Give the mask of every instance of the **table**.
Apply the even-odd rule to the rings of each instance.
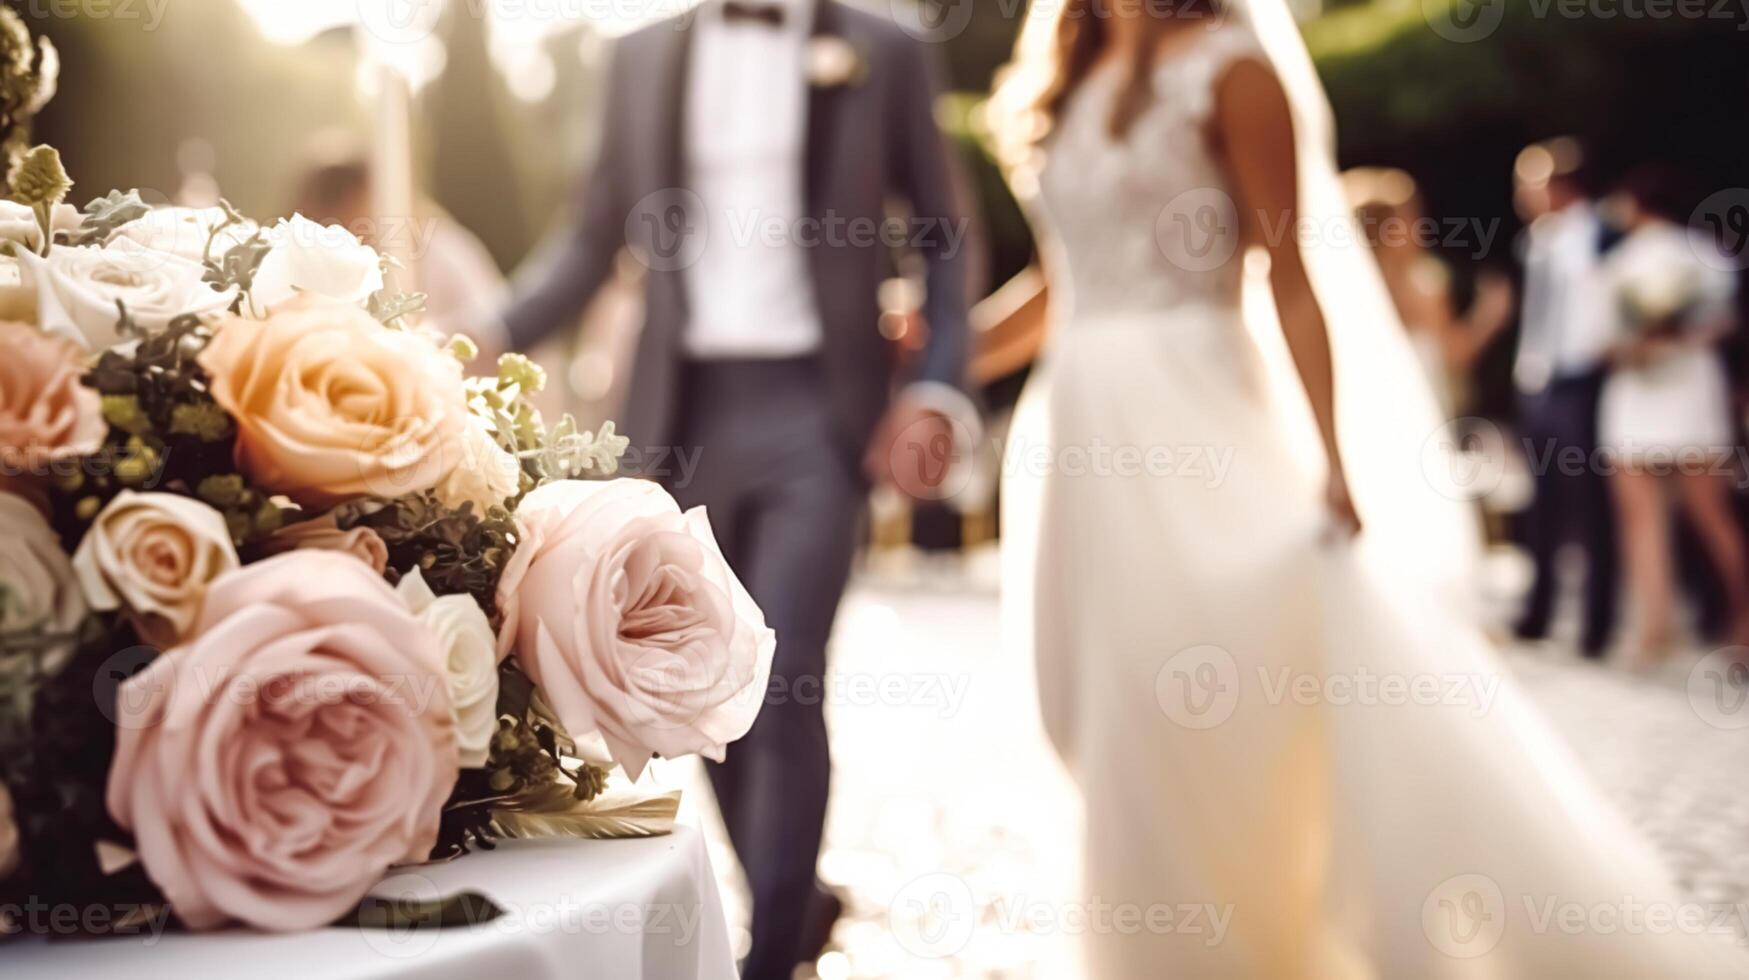
[[[473,927],[405,932],[335,928],[291,936],[239,931],[84,941],[26,942],[0,947],[0,976],[25,978],[164,977],[179,980],[296,978],[300,980],[381,980],[398,977],[425,980],[545,980],[569,977],[734,980],[736,974],[722,906],[702,836],[694,827],[678,826],[670,836],[624,840],[534,840],[501,842],[495,851],[473,853],[454,862],[392,871],[375,893],[388,897],[429,897],[467,890],[485,895],[506,912],[499,920]]]

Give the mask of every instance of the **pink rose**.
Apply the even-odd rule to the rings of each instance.
[[[767,687],[776,636],[721,554],[702,507],[683,514],[667,492],[647,481],[623,479],[604,482],[559,481],[528,494],[516,512],[521,541],[501,577],[496,599],[504,615],[499,647],[514,648],[519,664],[545,694],[573,736],[582,740],[599,733],[612,757],[635,781],[652,755],[674,757],[696,753],[721,761],[726,744],[746,734],[759,710]]]
[[[270,558],[220,577],[210,588],[192,637],[122,684],[117,703],[117,751],[108,782],[107,807],[119,825],[132,831],[145,870],[189,928],[210,929],[235,921],[273,931],[305,930],[328,924],[352,908],[394,863],[423,860],[435,844],[443,804],[458,777],[457,749],[440,644],[387,583],[362,562],[333,552],[306,549]]]
[[[360,496],[396,497],[431,488],[445,479],[457,463],[468,413],[459,363],[421,335],[382,326],[360,308],[307,298],[295,300],[260,321],[231,316],[216,323],[214,337],[197,359],[211,377],[212,397],[237,421],[236,462],[258,485],[317,510]]]
[[[340,530],[333,514],[287,525],[271,534],[263,545],[270,555],[298,549],[315,549],[333,551],[349,554],[365,563],[381,576],[386,570],[389,556],[386,544],[375,530],[361,525],[345,531]]]
[[[84,371],[83,352],[75,342],[23,324],[0,321],[0,419],[0,462],[8,474],[33,473],[62,458],[93,453],[100,447],[107,432],[98,393],[79,382]]]

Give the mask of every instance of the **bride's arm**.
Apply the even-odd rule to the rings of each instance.
[[[1047,332],[1047,291],[1041,271],[1035,265],[1023,271],[972,309],[970,319],[973,330],[973,352],[970,374],[974,384],[985,385],[1013,374],[1037,358]]]
[[[1336,430],[1332,358],[1323,315],[1310,283],[1298,241],[1298,166],[1291,111],[1287,97],[1273,71],[1254,59],[1237,60],[1226,72],[1217,89],[1213,136],[1223,153],[1239,201],[1235,201],[1247,242],[1264,246],[1269,254],[1271,284],[1284,336],[1312,408],[1330,465],[1330,505],[1338,521],[1358,530],[1349,496]]]

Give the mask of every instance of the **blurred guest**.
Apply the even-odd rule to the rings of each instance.
[[[1415,180],[1405,171],[1385,168],[1357,168],[1343,173],[1344,184],[1383,275],[1389,293],[1447,417],[1454,418],[1461,414],[1467,380],[1478,356],[1511,320],[1514,298],[1511,281],[1498,273],[1484,272],[1477,281],[1475,298],[1468,311],[1459,312],[1451,290],[1451,271],[1441,259],[1427,248],[1426,236],[1431,233]]]
[[[849,573],[870,476],[890,479],[921,497],[940,487],[955,434],[948,415],[965,412],[967,261],[961,177],[933,113],[940,90],[932,49],[885,20],[831,0],[708,0],[700,9],[621,38],[608,73],[602,153],[584,189],[582,215],[504,316],[507,337],[522,349],[574,319],[607,277],[615,255],[627,246],[647,266],[645,323],[621,420],[649,476],[663,479],[685,507],[705,506],[724,551],[778,635],[772,691],[755,725],[709,772],[729,834],[749,880],[754,916],[745,976],[788,980],[795,965],[816,955],[834,914],[814,875],[831,779],[822,691],[828,636]],[[923,256],[925,343],[909,370],[896,372],[891,347],[879,330],[878,290],[891,264],[887,205],[896,198],[909,206],[909,244]]]
[[[495,323],[506,292],[505,280],[482,242],[433,201],[420,199],[415,215],[377,215],[372,206],[370,165],[366,156],[343,138],[324,134],[315,141],[310,160],[296,185],[293,210],[318,223],[340,225],[359,237],[362,242],[381,248],[386,240],[399,239],[415,263],[415,288],[426,294],[425,322],[442,333],[467,333],[489,343],[492,337],[478,325]]]
[[[1673,583],[1671,525],[1666,509],[1666,492],[1673,494],[1709,557],[1725,594],[1734,643],[1749,643],[1749,577],[1741,529],[1731,505],[1728,476],[1737,442],[1727,375],[1716,345],[1734,328],[1735,276],[1702,259],[1701,250],[1713,247],[1684,226],[1676,176],[1662,167],[1646,166],[1632,172],[1608,202],[1626,236],[1601,264],[1600,288],[1615,324],[1614,369],[1605,383],[1601,401],[1601,443],[1615,464],[1614,489],[1630,586],[1639,618],[1638,657],[1655,658],[1670,646]]]
[[[1514,168],[1515,202],[1527,227],[1521,243],[1525,284],[1514,379],[1519,395],[1519,423],[1535,481],[1535,496],[1527,517],[1526,539],[1534,565],[1534,582],[1515,632],[1524,640],[1546,637],[1557,592],[1557,557],[1562,546],[1572,537],[1587,557],[1581,647],[1586,656],[1601,657],[1614,626],[1617,585],[1614,533],[1607,486],[1597,461],[1597,416],[1612,336],[1612,314],[1596,289],[1597,268],[1611,236],[1582,183],[1583,149],[1569,138],[1529,146],[1519,155]]]

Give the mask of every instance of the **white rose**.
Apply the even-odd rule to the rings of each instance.
[[[417,568],[402,578],[397,590],[412,612],[438,638],[446,659],[445,668],[454,716],[461,765],[465,768],[482,768],[487,762],[491,740],[496,730],[499,686],[496,639],[489,621],[474,598],[465,594],[435,595]]]
[[[193,498],[168,493],[124,491],[106,505],[86,533],[73,558],[73,566],[90,605],[101,610],[124,609],[143,641],[168,649],[187,636],[200,611],[209,583],[240,565],[224,518],[217,510]]]
[[[460,461],[436,490],[439,501],[446,507],[459,509],[464,502],[473,502],[476,513],[483,514],[491,507],[500,506],[519,489],[521,468],[517,458],[498,443],[485,419],[470,413],[468,425],[464,428],[460,442]]]
[[[203,280],[205,269],[201,264],[164,252],[153,251],[128,238],[107,246],[53,247],[45,258],[26,252],[19,253],[23,286],[36,292],[38,324],[42,329],[70,337],[92,347],[109,347],[117,343],[118,301],[140,327],[159,330],[179,316],[217,314],[229,308],[235,297],[234,290],[218,291]]]
[[[19,836],[12,799],[6,786],[0,782],[0,881],[6,879],[19,866],[21,855]]]
[[[0,550],[0,633],[40,628],[52,634],[74,634],[87,613],[87,605],[77,585],[74,570],[57,536],[37,509],[23,497],[0,492],[0,539],[7,543]],[[47,673],[55,673],[63,666],[74,648],[71,641],[50,651],[42,666]]]
[[[313,293],[345,303],[361,305],[384,286],[380,255],[340,225],[323,226],[299,214],[278,224],[266,234],[272,248],[255,272],[249,298],[254,312],[261,314],[303,293]]]
[[[17,202],[0,200],[0,242],[8,242],[23,246],[27,250],[35,252],[41,248],[41,227],[33,208]],[[77,208],[67,204],[58,204],[51,213],[51,231],[73,233],[82,225],[84,218]]]
[[[171,254],[198,263],[209,257],[208,246],[211,241],[210,258],[220,260],[230,249],[245,242],[259,230],[259,226],[248,220],[226,226],[214,238],[214,231],[227,221],[223,208],[160,207],[140,218],[122,225],[113,232],[108,241],[113,244],[121,240],[129,240],[154,251]]]

